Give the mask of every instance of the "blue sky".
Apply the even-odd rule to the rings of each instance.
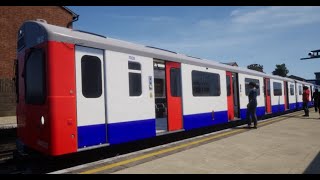
[[[320,59],[309,60],[301,61],[300,58],[307,57],[307,53],[311,50],[320,49],[320,7],[296,6],[287,7],[283,6],[274,7],[234,6],[131,6],[68,6],[71,10],[80,15],[79,20],[74,23],[74,28],[89,31],[110,37],[145,45],[158,47],[201,58],[222,62],[227,62],[236,61],[241,68],[254,63],[263,64],[265,72],[271,74],[277,64],[285,63],[289,71],[289,75],[294,75],[309,79],[315,79],[314,72],[320,72]]]

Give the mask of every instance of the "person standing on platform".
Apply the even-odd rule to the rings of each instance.
[[[256,87],[257,87],[256,83],[252,82],[250,82],[249,85],[250,90],[248,95],[249,101],[248,105],[247,106],[247,123],[249,128],[251,128],[251,124],[253,120],[254,126],[254,128],[257,128],[257,118],[256,114],[257,102],[257,91]]]
[[[309,96],[310,92],[307,86],[304,86],[303,89],[303,107],[305,114],[302,116],[309,117],[309,108],[308,110]]]
[[[314,91],[313,96],[312,98],[314,103],[315,112],[319,111],[318,110],[319,103],[318,105],[319,97],[319,93],[318,89],[315,89],[315,93]]]

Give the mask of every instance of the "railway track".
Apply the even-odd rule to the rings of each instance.
[[[13,151],[15,150],[7,150],[9,151],[4,151],[0,152],[0,162],[8,160],[13,158]]]
[[[16,129],[14,128],[10,128],[12,129],[0,129],[0,163],[2,162],[13,158],[13,153],[16,149],[15,141],[16,139]]]

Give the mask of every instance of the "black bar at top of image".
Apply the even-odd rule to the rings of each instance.
[[[188,6],[193,5],[197,6],[201,5],[201,6],[205,5],[220,6],[243,6],[247,5],[254,6],[285,6],[300,5],[307,6],[320,5],[320,0],[302,0],[304,1],[298,0],[25,0],[27,1],[21,0],[11,0],[9,1],[1,1],[1,5],[11,5],[28,6],[33,5],[31,6],[50,5],[73,6],[77,6],[75,5],[84,6],[102,5],[111,6]]]

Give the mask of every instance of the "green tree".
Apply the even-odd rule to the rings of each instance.
[[[277,64],[275,70],[271,73],[274,75],[278,75],[284,77],[286,77],[289,72],[289,71],[284,63],[282,64]]]
[[[263,65],[257,64],[251,64],[247,66],[247,68],[253,70],[261,72],[263,72]]]

